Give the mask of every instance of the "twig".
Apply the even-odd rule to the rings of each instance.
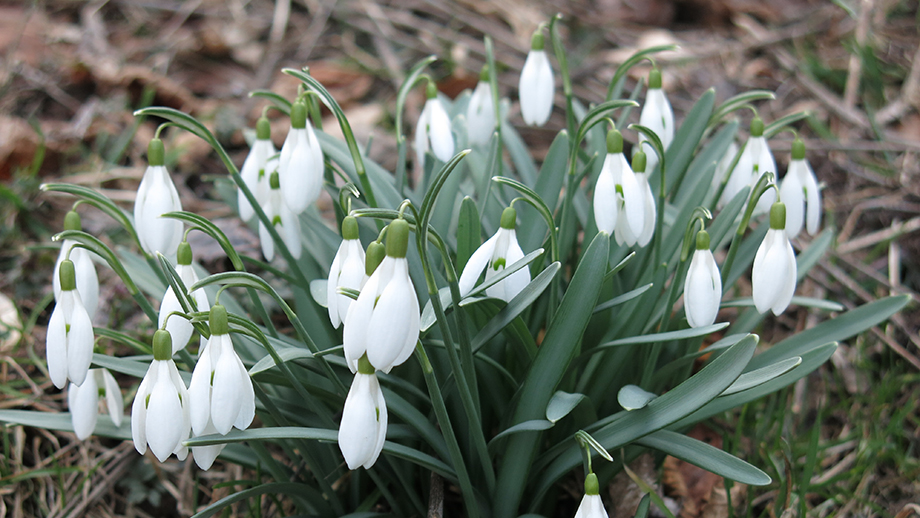
[[[855,36],[857,50],[850,55],[847,80],[846,82],[843,101],[845,106],[849,108],[855,107],[862,75],[862,58],[860,53],[865,46],[868,35],[871,17],[874,7],[874,0],[862,0]]]
[[[887,241],[894,239],[900,236],[920,229],[920,217],[916,217],[902,223],[894,223],[888,228],[867,234],[838,245],[837,250],[839,254],[844,255]]]
[[[432,471],[430,481],[430,496],[429,503],[428,518],[443,518],[444,500],[444,493],[443,480],[439,475]]]

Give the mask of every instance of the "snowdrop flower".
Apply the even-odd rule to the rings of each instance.
[[[491,137],[495,123],[495,113],[489,76],[488,65],[484,65],[481,71],[479,81],[470,98],[466,114],[468,143],[473,144],[486,144]]]
[[[585,495],[582,500],[576,513],[574,518],[609,518],[599,494],[599,484],[596,475],[592,472],[586,477],[585,486]]]
[[[467,295],[473,288],[484,268],[486,283],[507,267],[522,259],[524,255],[518,243],[515,230],[516,216],[516,210],[509,207],[503,210],[498,231],[478,248],[472,255],[465,266],[459,280],[459,287],[461,296]],[[505,279],[486,289],[486,294],[490,297],[497,298],[509,302],[523,290],[531,281],[528,267],[523,267]]]
[[[701,230],[696,236],[696,249],[692,257],[684,285],[684,305],[688,322],[691,327],[701,327],[713,324],[718,313],[722,292],[722,285],[719,269],[710,250],[710,236],[705,230]]]
[[[311,123],[307,117],[305,103],[297,102],[291,106],[291,128],[281,148],[279,170],[284,202],[293,214],[300,214],[319,197],[323,183],[324,163],[322,150]]]
[[[532,36],[531,49],[527,56],[521,72],[519,87],[519,92],[522,118],[528,126],[542,126],[547,122],[552,112],[555,86],[553,72],[547,55],[544,49],[544,36],[539,28]]]
[[[300,220],[283,201],[280,189],[279,173],[276,171],[271,173],[269,181],[270,189],[268,199],[262,208],[269,220],[271,220],[274,227],[295,259],[301,256]],[[274,241],[264,224],[260,222],[259,229],[259,235],[262,248],[266,260],[271,261],[274,257]]]
[[[786,209],[783,203],[775,202],[770,210],[770,227],[755,256],[752,273],[752,281],[753,299],[757,310],[762,314],[771,309],[775,316],[781,314],[788,306],[793,296],[796,287],[797,271],[795,255],[785,231],[786,223]]]
[[[194,327],[187,319],[174,313],[185,313],[172,286],[168,286],[163,296],[159,311],[158,327],[168,330],[172,338],[173,354],[185,348],[192,335]],[[199,280],[192,265],[192,249],[186,240],[178,246],[176,272],[184,285],[187,289]],[[210,306],[207,295],[203,289],[198,289],[191,293],[191,297],[197,307],[192,309],[202,311]]]
[[[337,328],[344,320],[350,306],[353,301],[350,297],[338,293],[337,288],[341,287],[356,290],[360,290],[366,280],[365,271],[365,253],[359,239],[357,218],[348,216],[343,219],[342,228],[343,239],[335,256],[329,271],[327,287],[327,306],[330,319],[333,326]]]
[[[416,127],[414,140],[417,157],[417,163],[422,167],[427,151],[431,150],[435,157],[444,162],[450,161],[454,153],[454,140],[452,135],[450,118],[439,99],[436,85],[432,82],[428,82],[426,89],[427,99]]]
[[[179,460],[185,460],[189,449],[182,443],[189,438],[190,428],[189,394],[174,362],[171,358],[172,350],[171,338],[168,331],[161,329],[154,332],[153,343],[154,357],[143,380],[138,388],[132,407],[131,423],[134,446],[140,454],[146,453],[148,446],[160,462],[164,462],[174,452]]]
[[[657,215],[655,198],[648,182],[648,176],[646,172],[646,154],[640,150],[635,153],[632,166],[637,184],[634,195],[631,190],[627,190],[625,181],[623,191],[625,218],[619,218],[614,234],[618,244],[645,246],[650,242],[654,233]],[[626,169],[623,169],[623,178],[627,177]],[[639,199],[634,201],[630,199],[635,196]]]
[[[763,136],[764,126],[762,119],[756,117],[751,121],[750,136],[735,167],[731,172],[722,197],[726,202],[731,199],[746,186],[753,187],[764,173],[769,172],[776,174],[776,164],[765,137]],[[776,199],[776,194],[772,188],[761,196],[755,207],[754,214],[761,214],[766,213]]]
[[[345,319],[343,337],[345,357],[353,373],[357,371],[359,359],[366,353],[371,364],[376,369],[388,373],[392,367],[403,363],[413,352],[419,336],[419,306],[414,286],[409,276],[406,257],[409,229],[408,223],[402,219],[392,221],[387,229],[386,256],[364,285],[358,298],[351,306]]]
[[[814,235],[818,230],[821,216],[821,200],[819,187],[814,173],[805,158],[805,146],[801,139],[796,138],[792,147],[792,160],[789,165],[787,173],[782,182],[780,190],[780,197],[787,207],[786,234],[790,239],[796,237],[804,225],[810,235]]]
[[[644,193],[640,189],[640,183],[623,153],[623,138],[619,130],[613,129],[607,133],[607,154],[595,187],[593,203],[595,220],[598,230],[612,235],[620,223],[634,228],[633,235],[641,233],[645,225]]]
[[[54,270],[53,281],[53,289],[55,301],[59,302],[61,294],[60,269],[62,263],[68,256],[75,266],[76,284],[76,291],[78,292],[91,321],[94,317],[98,305],[99,284],[97,274],[89,252],[85,249],[77,246],[75,241],[64,239]],[[81,230],[80,216],[73,210],[65,215],[64,230]]]
[[[177,190],[164,164],[165,153],[162,141],[157,137],[150,141],[148,148],[148,166],[139,185],[134,208],[134,221],[139,242],[145,252],[152,255],[158,252],[168,256],[174,252],[182,238],[183,223],[178,220],[160,217],[164,213],[183,210]]]
[[[649,84],[645,103],[640,113],[640,125],[647,127],[653,131],[660,139],[664,150],[667,150],[674,138],[675,130],[673,110],[662,88],[662,77],[659,69],[653,68],[649,75]],[[648,163],[645,171],[652,172],[658,164],[659,159],[651,145],[645,138],[644,134],[640,133],[639,138],[643,150],[647,153]]]
[[[711,185],[713,192],[717,192],[726,176],[729,172],[729,168],[735,157],[739,151],[738,145],[732,140],[728,149],[716,166]],[[717,204],[717,208],[723,208],[731,199],[728,195],[728,188],[723,190]]]
[[[256,127],[256,138],[241,170],[241,176],[246,185],[255,197],[260,206],[266,202],[268,191],[268,179],[267,162],[276,152],[274,145],[270,139],[270,121],[263,115],[258,121]],[[238,196],[238,206],[240,218],[246,222],[254,216],[254,210],[244,195],[239,191]]]
[[[385,401],[373,366],[365,354],[358,360],[358,369],[346,399],[338,435],[338,444],[349,468],[353,470],[361,466],[370,469],[377,460],[385,442],[387,426],[387,411]]]
[[[207,434],[211,426],[216,433],[227,434],[233,426],[243,431],[249,426],[254,418],[255,406],[255,397],[251,378],[234,349],[229,332],[227,312],[224,306],[217,304],[211,308],[209,320],[211,332],[210,340],[205,341],[193,373],[189,388],[191,420],[191,427],[196,436]]]
[[[104,398],[112,421],[116,427],[121,426],[124,403],[120,388],[112,375],[106,368],[89,369],[86,379],[83,384],[79,386],[71,383],[68,390],[68,404],[75,433],[79,439],[84,440],[92,434],[97,422],[99,398]]]
[[[76,289],[75,268],[73,261],[65,259],[59,269],[61,287],[62,291],[49,320],[46,338],[46,349],[49,374],[54,385],[60,389],[64,388],[68,379],[78,386],[84,383],[92,358],[94,339],[92,324],[79,293]]]

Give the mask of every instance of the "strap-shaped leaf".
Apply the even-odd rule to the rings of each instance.
[[[136,231],[133,224],[133,218],[115,204],[112,200],[93,189],[78,185],[62,183],[51,183],[41,185],[41,190],[45,192],[60,192],[75,195],[85,202],[96,207],[120,223],[131,236],[133,241],[139,243]]]
[[[758,486],[769,485],[773,481],[767,474],[751,464],[705,442],[674,432],[666,430],[658,430],[636,441],[640,445],[656,449],[721,476],[740,483]]]

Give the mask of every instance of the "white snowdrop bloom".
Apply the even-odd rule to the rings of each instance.
[[[595,187],[593,203],[595,220],[598,230],[612,235],[620,224],[627,225],[634,230],[631,235],[640,234],[645,226],[645,197],[636,176],[623,153],[623,139],[619,130],[613,129],[607,133],[607,154]]]
[[[414,140],[417,157],[417,163],[422,167],[426,153],[430,150],[441,162],[447,162],[453,157],[455,148],[451,125],[450,118],[438,97],[437,87],[433,82],[429,82],[426,88],[427,100],[416,126]]]
[[[294,258],[299,258],[301,254],[301,232],[299,219],[283,201],[280,189],[279,175],[277,171],[271,173],[269,183],[270,189],[267,202],[262,208]],[[259,235],[264,257],[270,262],[274,257],[275,253],[274,242],[266,227],[260,221],[259,228]]]
[[[685,313],[690,327],[701,327],[710,325],[714,323],[719,309],[722,292],[722,286],[720,272],[710,249],[710,240],[709,235],[704,229],[697,234],[696,243],[696,249],[691,259],[684,286],[684,301]]]
[[[481,71],[479,81],[470,98],[466,113],[467,123],[467,137],[470,145],[488,143],[492,135],[495,124],[495,111],[490,83],[488,66],[484,65]]]
[[[367,277],[365,273],[365,253],[359,238],[357,219],[352,216],[348,216],[343,219],[342,228],[343,239],[337,251],[329,271],[327,286],[327,307],[331,323],[337,328],[344,320],[353,301],[350,297],[338,293],[337,288],[342,287],[360,291]]]
[[[739,152],[739,148],[736,142],[732,141],[729,146],[727,151],[719,161],[716,166],[711,185],[713,192],[717,192],[726,176],[729,172],[729,168],[735,157]],[[731,199],[728,195],[728,188],[723,190],[717,204],[717,208],[723,208]]]
[[[648,181],[648,174],[644,172],[646,165],[646,154],[640,150],[634,154],[632,168],[637,186],[634,191],[626,189],[627,184],[625,180],[628,176],[626,169],[622,170],[623,185],[624,211],[626,217],[619,217],[614,234],[618,244],[645,246],[650,242],[655,230],[657,216],[655,199]]]
[[[291,109],[291,128],[282,146],[280,154],[279,170],[283,201],[293,214],[300,214],[311,204],[317,200],[322,190],[324,167],[323,154],[312,124],[307,117],[305,103],[295,102]]]
[[[817,180],[813,171],[805,158],[805,145],[798,137],[793,143],[792,152],[792,158],[780,189],[780,197],[787,209],[786,216],[786,233],[790,239],[796,237],[804,225],[810,235],[816,234],[819,228],[821,216],[821,197]]]
[[[173,354],[185,348],[192,335],[194,328],[190,321],[183,317],[172,313],[185,313],[172,286],[168,286],[162,299],[159,311],[158,328],[164,328],[169,331],[172,338]],[[178,247],[177,256],[178,263],[175,269],[186,289],[196,283],[199,279],[192,265],[192,253],[191,248],[187,241],[183,241]],[[198,311],[203,311],[211,306],[204,289],[198,289],[191,293],[191,297],[195,302]]]
[[[356,372],[359,359],[366,353],[371,364],[378,370],[388,373],[393,366],[403,363],[413,352],[418,341],[420,320],[419,305],[414,286],[409,276],[406,257],[409,230],[408,223],[402,219],[398,219],[389,224],[386,237],[386,256],[364,285],[358,298],[351,306],[345,318],[343,337],[345,357],[352,372]]]
[[[755,307],[761,314],[771,309],[775,316],[781,314],[788,306],[793,296],[797,280],[797,268],[795,255],[785,231],[786,210],[783,203],[775,202],[770,211],[770,227],[755,256],[752,272],[752,288]]]
[[[189,388],[191,419],[191,426],[195,436],[207,434],[208,425],[212,423],[217,433],[226,434],[234,427],[243,430],[249,426],[254,418],[255,406],[255,397],[251,378],[234,349],[229,332],[226,309],[222,305],[216,304],[211,308],[210,315],[211,338],[205,341],[193,373]]]
[[[96,426],[98,413],[98,403],[100,398],[104,398],[110,416],[115,426],[121,426],[124,405],[123,398],[120,388],[114,378],[108,370],[103,368],[89,370],[83,385],[78,386],[72,383],[68,387],[68,404],[75,433],[79,439],[84,440],[92,434]]]
[[[269,158],[276,154],[276,150],[270,138],[270,121],[263,115],[257,122],[256,138],[244,162],[240,172],[243,181],[255,197],[260,206],[266,202],[268,191],[268,174],[267,165]],[[254,216],[254,209],[240,190],[238,194],[238,206],[240,218],[246,222]]]
[[[478,248],[470,257],[463,270],[459,280],[460,295],[464,296],[471,292],[484,268],[486,282],[500,273],[507,267],[523,258],[524,254],[518,243],[515,230],[516,218],[516,210],[509,207],[503,210],[498,231]],[[509,302],[523,290],[531,281],[529,269],[525,266],[505,279],[486,289],[486,294],[490,297],[497,298]]]
[[[609,518],[599,493],[599,485],[596,475],[592,472],[586,477],[585,486],[585,494],[575,514],[575,518]]]
[[[132,427],[132,437],[136,450],[143,455],[147,450],[148,446],[160,462],[164,462],[174,452],[179,460],[185,460],[189,449],[182,443],[190,437],[190,401],[189,394],[174,362],[171,358],[172,346],[169,332],[161,329],[156,331],[153,338],[153,349],[154,357],[143,380],[138,388],[132,407],[131,423]]]
[[[151,140],[148,149],[148,165],[138,189],[134,207],[134,223],[140,244],[146,253],[153,255],[158,252],[167,256],[173,254],[182,238],[183,224],[179,220],[160,217],[167,212],[181,211],[182,207],[177,190],[164,164],[165,151],[161,140],[157,138]]]
[[[753,187],[764,173],[769,172],[776,174],[777,170],[775,161],[766,139],[763,135],[764,127],[763,121],[758,116],[751,121],[750,136],[735,167],[730,174],[729,180],[723,193],[723,198],[726,202],[731,199],[746,186]],[[754,214],[761,214],[766,213],[776,199],[776,192],[771,189],[764,192],[755,206]]]
[[[215,444],[204,446],[192,446],[191,449],[196,465],[201,469],[207,471],[213,464],[216,459],[223,450],[226,444]],[[218,432],[210,421],[201,434],[197,434],[193,432],[192,437],[197,437],[207,435],[217,434]]]
[[[647,127],[653,131],[659,138],[666,152],[674,138],[675,128],[673,110],[662,87],[662,79],[660,70],[654,67],[649,75],[649,85],[645,102],[640,113],[640,125]],[[647,172],[652,172],[658,164],[659,158],[651,144],[646,140],[644,134],[640,133],[639,138],[643,150],[647,155]]]
[[[542,126],[547,122],[551,114],[553,106],[555,86],[553,72],[547,55],[544,49],[544,38],[542,33],[539,29],[533,34],[530,51],[527,56],[521,72],[519,87],[519,93],[522,117],[528,126]]]
[[[338,435],[338,444],[350,470],[363,466],[368,469],[373,466],[380,454],[385,442],[388,418],[386,404],[374,368],[366,356],[362,356],[358,363],[358,369],[346,399]]]
[[[98,304],[99,284],[97,273],[89,252],[84,248],[76,246],[76,241],[65,239],[63,243],[54,269],[53,282],[53,289],[55,300],[59,302],[61,293],[60,272],[61,263],[69,256],[70,260],[74,263],[76,279],[76,289],[91,320],[94,318]],[[65,217],[64,230],[81,230],[80,216],[74,211],[70,211]]]
[[[58,270],[62,289],[61,293],[49,320],[46,338],[46,350],[49,374],[54,385],[60,389],[64,388],[68,379],[78,386],[83,384],[92,359],[94,340],[94,332],[90,318],[83,304],[79,293],[76,288],[74,261],[64,260]]]

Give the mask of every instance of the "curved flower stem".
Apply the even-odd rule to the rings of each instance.
[[[567,127],[571,135],[575,134],[576,122],[573,106],[573,98],[572,85],[564,46],[556,23],[563,19],[562,13],[558,13],[550,19],[549,30],[555,55],[560,67],[560,74],[562,78],[563,90],[566,102],[566,115]]]
[[[487,61],[489,72],[489,81],[494,113],[496,118],[494,130],[496,137],[496,144],[497,148],[490,169],[493,176],[502,176],[503,162],[501,158],[503,154],[502,125],[500,103],[500,97],[498,88],[496,68],[493,45],[491,37],[487,35],[484,39]],[[483,206],[483,211],[487,203],[487,194]]]
[[[773,173],[765,172],[758,180],[751,192],[744,214],[736,232],[732,239],[726,258],[723,264],[721,273],[723,285],[723,292],[727,290],[729,286],[726,283],[732,267],[737,251],[739,245],[747,229],[754,210],[759,199],[767,189],[772,188],[776,189]]]
[[[406,166],[406,156],[407,152],[406,137],[403,130],[403,119],[404,107],[409,92],[421,81],[428,78],[427,74],[423,74],[423,70],[438,58],[434,55],[429,55],[418,62],[411,68],[404,81],[400,86],[397,94],[395,124],[396,128],[398,157],[395,175],[397,193],[404,195],[408,174]]]

